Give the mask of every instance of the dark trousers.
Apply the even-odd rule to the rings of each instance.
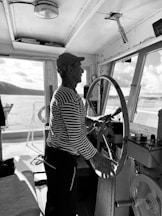
[[[76,159],[77,157],[70,154],[64,151],[59,150],[52,147],[50,147],[46,146],[45,153],[45,160],[46,162],[44,164],[47,177],[47,188],[48,186],[47,195],[47,200],[45,212],[45,216],[76,216],[76,195],[77,191],[76,182]],[[51,164],[53,166],[57,168],[55,169],[51,168],[47,163]]]

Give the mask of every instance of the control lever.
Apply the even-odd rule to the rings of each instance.
[[[118,108],[117,108],[113,114],[110,116],[113,117],[117,115],[122,111],[121,107],[120,107]]]
[[[120,107],[118,108],[117,108],[113,114],[106,115],[102,117],[99,118],[99,120],[106,122],[110,121],[113,117],[117,115],[122,111],[121,107]]]

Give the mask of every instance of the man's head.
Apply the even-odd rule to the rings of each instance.
[[[81,66],[81,61],[85,60],[84,59],[84,57],[79,57],[74,55],[70,53],[65,53],[61,55],[60,55],[57,60],[57,68],[58,72],[63,80],[65,81],[66,78],[66,82],[67,82],[78,84],[76,83],[81,82],[81,78],[82,74],[84,71]]]
[[[57,60],[57,65],[58,71],[62,71],[62,69],[66,68],[66,70],[68,66],[72,66],[74,64],[78,62],[80,62],[84,60],[84,57],[79,57],[74,55],[70,53],[64,53],[60,55]]]

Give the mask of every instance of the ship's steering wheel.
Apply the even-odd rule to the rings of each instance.
[[[103,116],[107,115],[109,117],[99,125],[101,126],[97,127],[96,125],[92,128],[88,129],[88,127],[87,126],[87,130],[95,131],[97,135],[97,149],[105,155],[105,152],[108,158],[114,161],[116,165],[114,165],[114,172],[116,176],[121,170],[125,162],[127,154],[127,142],[129,134],[129,121],[127,107],[122,91],[118,84],[112,77],[106,76],[103,75],[95,79],[92,83],[88,91],[86,96],[86,100],[85,104],[87,115],[89,115],[89,109],[91,109],[94,117],[102,115]],[[100,112],[96,112],[96,108],[94,105],[93,101],[91,100],[95,85],[101,91],[100,85],[96,85],[99,84],[104,81],[107,84],[113,84],[116,90],[120,100],[121,108],[114,112],[114,114],[110,114],[104,113],[100,110]],[[112,140],[107,137],[107,131],[112,131],[111,123],[114,116],[120,112],[120,110],[122,114],[123,124],[122,141],[117,153],[114,152],[114,145],[115,145]],[[105,148],[101,148],[101,138],[104,142]],[[97,172],[98,176],[102,176],[102,174]],[[90,133],[90,131],[87,132]],[[115,153],[115,158],[114,156]]]

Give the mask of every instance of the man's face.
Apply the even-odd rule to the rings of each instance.
[[[73,81],[75,81],[77,83],[81,82],[81,78],[82,74],[84,71],[81,66],[81,63],[79,62],[74,63],[71,67],[72,67],[72,77]]]

